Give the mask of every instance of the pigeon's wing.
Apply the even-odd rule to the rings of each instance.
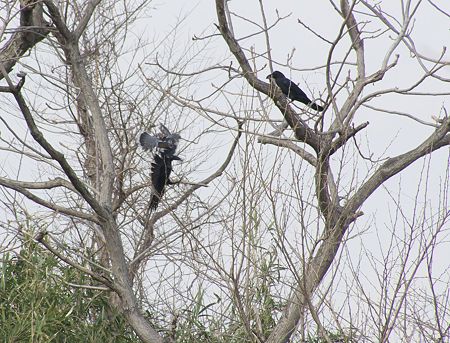
[[[160,128],[161,134],[165,137],[169,136],[170,135],[171,135],[170,131],[161,123],[160,124]]]
[[[143,149],[146,150],[150,150],[150,151],[157,147],[159,142],[159,139],[151,135],[146,132],[144,132],[140,135],[139,140],[139,142]]]
[[[177,133],[171,133],[161,122],[160,127],[160,133],[157,135],[160,137],[160,141],[158,144],[158,148],[163,149],[166,155],[170,156],[174,155],[180,138],[180,135]]]
[[[168,135],[166,139],[169,142],[174,146],[176,147],[177,146],[179,141],[181,137],[178,133],[175,133]]]

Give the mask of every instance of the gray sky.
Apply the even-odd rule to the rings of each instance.
[[[386,182],[385,186],[375,192],[363,207],[365,216],[358,220],[358,224],[350,236],[363,232],[361,236],[349,242],[344,251],[350,255],[345,257],[356,264],[362,259],[361,281],[369,286],[378,276],[366,257],[374,258],[381,262],[376,268],[382,268],[383,258],[394,234],[401,238],[408,225],[403,219],[396,222],[394,198],[401,199],[405,221],[412,220],[417,204],[426,204],[426,213],[450,207],[438,195],[449,190],[442,187],[446,177],[445,171],[449,162],[449,149],[445,148],[432,155],[430,164],[421,160],[399,175]],[[294,71],[285,66],[275,67],[294,80],[305,90],[317,97],[325,91],[325,69],[307,70],[326,63],[329,46],[298,23],[298,19],[330,41],[334,41],[342,19],[327,1],[263,1],[269,25],[276,19],[275,8],[280,16],[291,15],[270,32],[270,40],[274,62],[286,64],[288,55],[295,51],[291,61]],[[373,159],[390,157],[403,153],[419,144],[434,128],[397,114],[387,113],[361,108],[354,119],[356,123],[370,121],[370,126],[357,137],[365,156],[373,155]],[[418,10],[411,35],[419,52],[437,59],[450,40],[450,18],[439,13],[425,0]],[[449,95],[429,96],[414,96],[388,95],[373,100],[370,105],[388,110],[409,114],[424,122],[433,123],[432,117],[444,116],[443,107],[448,107],[450,99]],[[391,58],[399,54],[398,66],[387,73],[382,81],[368,88],[366,93],[384,88],[408,87],[422,77],[423,71],[417,61],[404,46],[400,44]],[[181,27],[178,34],[180,45],[186,42],[195,35],[200,36],[217,32],[212,24],[217,22],[213,1],[200,1]],[[157,5],[157,14],[148,23],[147,31],[162,33],[166,32],[186,13],[191,10],[191,2],[173,1]],[[379,38],[365,40],[367,73],[371,73],[378,69],[393,41],[394,34],[386,33]],[[261,15],[258,1],[235,1],[230,2],[231,11],[261,24]],[[449,243],[443,243],[436,253],[434,269],[436,275],[442,275],[442,281],[449,281],[448,256]],[[384,29],[376,19],[357,13],[357,20],[366,21],[364,29],[366,37],[377,36]],[[431,78],[415,90],[419,92],[448,92],[449,84]],[[244,21],[234,18],[233,25],[235,36],[242,37],[256,31],[255,27]],[[401,1],[381,1],[383,9],[401,20]],[[211,43],[211,50],[219,62],[228,52],[220,37]],[[247,49],[252,47],[258,52],[264,52],[265,46],[263,37],[245,39],[242,43]],[[368,162],[360,159],[357,165],[359,184],[367,174]],[[348,44],[339,44],[335,56],[342,57]],[[450,78],[450,68],[446,67],[438,74],[443,77]],[[450,14],[450,3],[441,1],[439,5]],[[258,68],[262,68],[267,62],[264,58],[259,58],[256,63]],[[270,72],[267,67],[259,75],[262,79]],[[273,107],[271,116],[277,117],[277,109]],[[348,174],[355,167],[351,165],[347,167]],[[338,103],[342,104],[344,97],[338,97]],[[446,53],[444,59],[450,61],[450,55]],[[376,288],[368,293],[377,294]],[[354,61],[354,54],[349,60]],[[234,60],[231,56],[228,61]]]
[[[417,201],[426,204],[426,212],[432,218],[431,213],[439,208],[449,208],[438,195],[450,190],[442,189],[446,176],[445,172],[449,162],[449,149],[445,148],[433,154],[429,165],[421,160],[389,181],[372,195],[363,208],[365,215],[349,235],[362,234],[349,242],[343,252],[345,257],[356,264],[361,258],[364,268],[362,282],[372,283],[377,277],[368,260],[369,255],[382,263],[386,249],[394,233],[391,228],[405,229],[407,220],[413,217]],[[315,68],[326,64],[329,45],[299,24],[298,19],[331,42],[336,38],[342,19],[328,1],[316,1],[272,0],[264,1],[265,11],[269,25],[275,21],[277,8],[279,16],[289,16],[270,32],[271,53],[277,69],[288,75],[309,95],[326,100],[325,68]],[[189,52],[197,63],[188,66],[186,71],[196,71],[201,65],[206,66],[218,63],[237,65],[221,37],[213,38],[205,48],[195,48],[205,42],[192,43],[192,36],[202,37],[218,33],[213,23],[217,23],[214,4],[212,0],[190,1],[173,0],[154,2],[154,10],[148,11],[149,17],[139,21],[139,26],[132,28],[138,37],[141,32],[150,39],[161,40],[167,33],[176,37],[173,60],[184,56],[187,45],[194,44]],[[374,159],[390,157],[403,153],[419,144],[434,128],[420,123],[404,116],[361,108],[355,118],[355,123],[370,122],[369,127],[357,136],[361,151]],[[428,2],[424,1],[419,10],[411,35],[419,52],[435,58],[439,57],[443,47],[450,42],[450,18],[437,12]],[[388,110],[409,114],[422,121],[433,123],[431,116],[443,116],[443,107],[449,107],[449,95],[429,96],[414,96],[386,95],[373,100],[370,105]],[[387,73],[382,81],[367,88],[366,93],[384,88],[407,87],[419,79],[423,73],[417,61],[401,44],[393,56],[399,54],[398,66]],[[188,176],[195,179],[217,167],[223,156],[220,152],[226,151],[231,137],[228,132],[217,135],[217,147],[212,152],[207,152],[211,136],[196,144],[189,145],[183,153],[185,158],[190,158],[195,151],[205,151],[203,156],[211,156],[210,165],[203,165]],[[380,66],[392,42],[393,33],[385,33],[381,37],[365,40],[367,73],[372,73]],[[346,164],[342,181],[347,189],[363,181],[371,164],[359,157],[359,162]],[[234,0],[229,3],[231,11],[256,22],[261,23],[261,14],[258,1]],[[199,97],[212,91],[211,82],[217,85],[227,76],[217,72],[200,75],[199,87],[190,87],[191,95]],[[435,273],[448,282],[450,278],[448,267],[448,250],[450,246],[447,233],[446,241],[436,253]],[[186,129],[183,133],[185,139],[192,139],[204,124],[192,123],[189,113],[172,122],[173,126]],[[384,29],[376,19],[357,13],[357,20],[366,21],[364,28],[366,37],[378,35]],[[448,92],[448,84],[431,78],[417,88],[418,92]],[[232,25],[237,37],[244,37],[255,31],[255,27],[244,20],[235,18]],[[240,44],[261,54],[265,51],[264,37],[258,36],[242,40]],[[400,18],[401,1],[388,0],[381,3],[385,11]],[[265,58],[261,57],[255,61],[257,67],[262,69],[258,75],[262,80],[270,72]],[[277,156],[276,147],[261,147],[261,151],[268,156],[268,169]],[[404,219],[395,222],[395,205],[393,201],[401,197]],[[45,173],[25,168],[20,172],[23,178],[37,179]],[[209,105],[227,113],[230,108],[222,97]],[[334,61],[346,54],[348,39],[337,46]],[[155,49],[154,54],[164,55],[172,42],[168,40]],[[241,80],[231,83],[229,89],[239,90],[248,88]],[[269,113],[270,118],[281,119],[278,109],[272,106]],[[4,159],[2,168],[17,167],[18,162]],[[351,162],[355,150],[347,149],[343,158]],[[450,78],[450,67],[440,71],[439,76]],[[450,14],[450,2],[441,1],[440,6]],[[215,194],[215,188],[203,190],[205,195]],[[337,101],[341,106],[345,99],[345,93],[338,97]],[[342,157],[338,154],[334,160],[336,169]],[[269,133],[270,126],[260,128],[260,133]],[[354,67],[348,65],[349,74],[354,77]],[[444,60],[450,60],[448,52]],[[355,61],[352,53],[349,61]],[[347,268],[342,274],[350,273]],[[192,130],[197,125],[199,130]],[[376,293],[376,288],[369,291]]]

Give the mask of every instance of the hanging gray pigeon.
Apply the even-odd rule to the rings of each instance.
[[[176,133],[171,133],[164,125],[160,124],[160,132],[154,136],[146,132],[142,133],[139,138],[139,142],[143,149],[153,151],[153,160],[151,164],[151,180],[153,188],[153,193],[150,202],[150,209],[155,211],[161,198],[164,195],[165,185],[176,184],[170,180],[170,175],[172,171],[172,160],[182,160],[177,156],[175,154],[180,137],[180,135]]]

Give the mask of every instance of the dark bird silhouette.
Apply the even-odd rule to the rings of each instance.
[[[172,161],[177,160],[181,160],[181,158],[175,155],[176,150],[180,137],[180,135],[176,133],[171,133],[165,126],[161,124],[160,129],[161,132],[153,136],[146,132],[142,133],[139,138],[139,142],[143,149],[153,151],[153,160],[151,164],[151,178],[153,193],[150,202],[150,210],[156,210],[160,200],[164,193],[166,185],[174,184],[177,183],[170,180],[170,175],[172,171]]]
[[[319,111],[323,111],[323,107],[312,102],[302,90],[298,86],[298,85],[293,82],[289,79],[284,76],[284,74],[278,71],[274,71],[274,72],[266,77],[268,79],[275,82],[277,86],[281,89],[282,93],[292,100],[294,101],[298,101],[310,107],[315,110]]]

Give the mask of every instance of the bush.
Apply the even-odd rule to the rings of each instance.
[[[93,285],[92,279],[72,267],[63,265],[53,256],[34,243],[25,243],[18,255],[6,254],[1,258],[0,281],[0,335],[4,342],[125,342],[141,342],[127,327],[122,317],[116,314],[107,304],[108,292],[71,286],[68,284],[85,285]]]

